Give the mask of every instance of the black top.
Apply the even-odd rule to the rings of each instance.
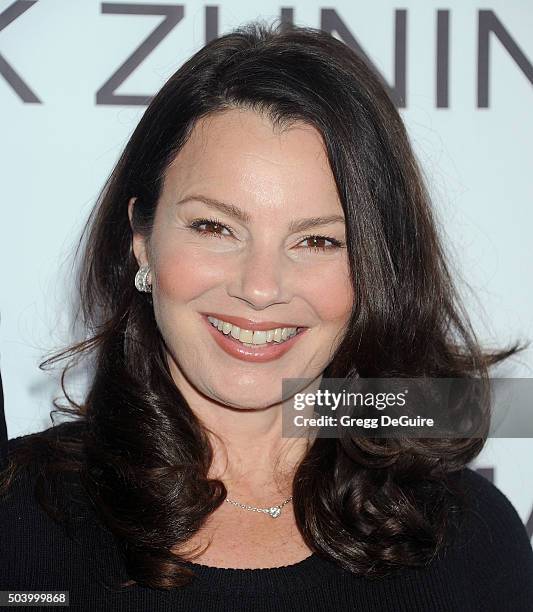
[[[4,401],[2,380],[0,372],[0,465],[5,459],[5,455],[7,451],[7,430],[4,412]]]
[[[458,538],[423,569],[402,569],[382,579],[368,579],[354,575],[315,554],[296,564],[270,569],[240,569],[216,568],[188,562],[183,564],[195,570],[196,578],[191,585],[165,592],[136,585],[121,592],[112,590],[110,579],[128,580],[127,574],[113,536],[88,513],[75,536],[71,537],[42,510],[33,497],[34,478],[29,471],[16,483],[7,498],[0,500],[0,590],[69,591],[70,610],[129,612],[135,611],[226,612],[311,612],[315,611],[446,612],[533,611],[533,551],[523,523],[508,498],[484,477],[467,467],[457,473],[471,493],[472,504]],[[12,448],[21,437],[9,441],[8,446]]]

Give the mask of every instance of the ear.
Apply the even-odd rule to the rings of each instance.
[[[139,266],[139,267],[148,264],[147,251],[145,237],[134,230],[132,219],[133,219],[133,211],[137,197],[131,197],[128,203],[128,214],[131,230],[132,228],[132,250]]]

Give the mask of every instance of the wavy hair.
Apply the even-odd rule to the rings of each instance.
[[[192,576],[172,547],[186,543],[227,496],[223,481],[207,478],[213,455],[207,432],[176,386],[170,374],[150,295],[135,291],[134,279],[138,266],[132,251],[132,232],[126,208],[131,197],[137,196],[132,223],[135,230],[149,237],[165,172],[187,140],[196,122],[204,116],[236,108],[252,109],[267,115],[275,126],[285,128],[297,121],[314,126],[322,136],[346,220],[348,258],[355,299],[346,333],[324,372],[324,377],[409,377],[488,378],[489,367],[526,348],[517,343],[503,351],[481,348],[455,287],[423,179],[399,114],[379,76],[350,47],[319,29],[253,21],[208,43],[175,72],[151,101],[102,190],[82,236],[76,255],[82,254],[79,280],[80,318],[86,329],[86,338],[42,362],[41,369],[67,358],[61,383],[70,407],[55,407],[83,422],[83,436],[50,439],[34,433],[14,452],[2,478],[4,491],[23,465],[39,458],[43,483],[67,472],[78,474],[101,522],[115,535],[123,550],[130,584],[166,589],[186,584]],[[423,566],[446,544],[452,510],[460,507],[461,493],[450,477],[479,454],[487,437],[454,439],[380,439],[356,437],[347,429],[339,439],[315,438],[297,467],[293,482],[294,513],[300,534],[315,553],[356,574],[380,578],[400,566]],[[64,377],[70,366],[89,355],[94,359],[94,372],[85,401],[76,403],[65,390]],[[41,501],[52,514],[52,503]]]

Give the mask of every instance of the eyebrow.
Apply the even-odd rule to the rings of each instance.
[[[202,202],[208,207],[219,211],[244,223],[249,223],[253,220],[249,214],[234,205],[201,195],[193,194],[183,198],[176,203],[176,206],[193,200]],[[289,225],[289,230],[293,232],[303,231],[318,226],[330,225],[338,222],[345,223],[344,217],[337,214],[331,215],[292,220]]]

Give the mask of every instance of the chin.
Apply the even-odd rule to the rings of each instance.
[[[275,404],[279,404],[281,400],[281,396],[274,395],[267,397],[256,387],[248,398],[246,394],[239,393],[237,390],[235,394],[228,395],[227,390],[221,395],[217,394],[214,398],[219,402],[231,408],[239,410],[258,410],[265,409]]]

